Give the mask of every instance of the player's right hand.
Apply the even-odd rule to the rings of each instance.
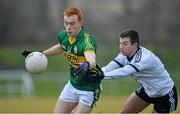
[[[22,53],[23,56],[26,57],[31,53],[34,51],[30,51],[24,50]]]

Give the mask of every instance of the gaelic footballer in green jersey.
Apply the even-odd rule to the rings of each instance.
[[[73,86],[78,89],[88,91],[93,91],[99,87],[101,81],[102,80],[97,78],[93,80],[93,78],[90,72],[94,69],[89,69],[89,71],[86,75],[86,76],[79,75],[75,75],[75,69],[79,66],[77,65],[87,61],[86,60],[85,57],[84,52],[87,53],[91,53],[96,52],[96,42],[94,37],[93,36],[86,33],[82,27],[81,30],[79,34],[75,37],[75,41],[73,42],[71,42],[69,37],[68,36],[66,31],[63,31],[59,33],[59,35],[58,39],[60,43],[60,44],[64,50],[64,54],[68,62],[70,67],[69,66],[70,74],[70,81]],[[94,59],[93,61],[95,61]]]
[[[98,65],[96,65],[96,42],[94,37],[86,33],[82,27],[83,25],[83,15],[80,9],[76,7],[70,7],[66,9],[65,9],[63,13],[64,17],[64,24],[65,30],[61,32],[58,34],[58,38],[59,42],[53,46],[42,52],[48,57],[53,56],[63,53],[69,64],[70,75],[70,79],[66,85],[64,87],[57,101],[57,103],[54,110],[54,113],[71,113],[72,111],[76,113],[90,113],[94,104],[98,99],[100,91],[100,84],[102,77],[101,78],[99,74],[98,76],[98,71],[100,71]],[[25,56],[32,52],[30,51],[26,51],[22,53],[24,57]]]

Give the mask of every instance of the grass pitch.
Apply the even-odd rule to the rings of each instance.
[[[20,98],[14,99],[0,99],[0,113],[52,113],[55,105],[56,103],[57,98],[55,97],[37,97],[39,98],[24,99]],[[101,96],[101,97],[94,108],[92,112],[95,113],[118,113],[123,103],[127,98],[129,96]],[[152,105],[149,106],[149,107],[145,109],[142,113],[151,113],[152,111]],[[180,113],[180,109],[178,106],[177,111],[173,112],[175,113]]]

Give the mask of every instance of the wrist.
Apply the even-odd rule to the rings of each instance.
[[[90,69],[90,64],[87,60],[85,63],[86,63],[88,69]]]
[[[89,68],[90,70],[96,68],[96,62],[92,62],[94,63],[89,63]]]

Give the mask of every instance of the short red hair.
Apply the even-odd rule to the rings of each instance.
[[[73,6],[71,7],[70,7],[65,10],[64,9],[64,14],[63,12],[64,16],[68,16],[77,15],[79,21],[83,21],[83,16],[82,11],[78,8]]]

